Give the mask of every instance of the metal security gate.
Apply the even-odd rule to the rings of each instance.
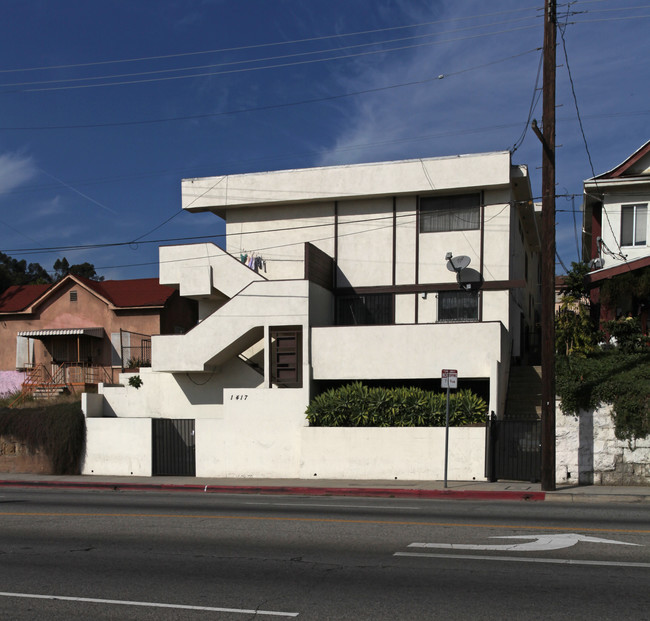
[[[196,469],[195,462],[195,421],[191,419],[152,419],[152,450],[153,458],[152,471],[154,476],[166,475],[171,476],[195,476]]]
[[[497,420],[493,414],[487,423],[486,448],[486,478],[490,481],[495,481],[500,479],[538,482],[541,477],[541,420]]]

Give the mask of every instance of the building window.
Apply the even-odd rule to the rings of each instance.
[[[424,197],[420,199],[420,233],[480,229],[480,193]]]
[[[69,298],[71,302],[77,302],[78,297],[77,292],[76,290],[71,290],[69,293]]]
[[[394,323],[394,296],[391,294],[373,294],[369,295],[350,295],[338,296],[336,300],[336,321],[337,325],[388,325]]]
[[[438,322],[469,322],[478,320],[478,309],[479,295],[478,291],[469,291],[460,290],[456,291],[447,291],[439,292],[438,297]]]
[[[647,214],[647,204],[635,204],[631,205],[622,205],[621,232],[621,244],[624,246],[637,246],[646,244]]]

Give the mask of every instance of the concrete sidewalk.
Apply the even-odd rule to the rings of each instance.
[[[501,481],[493,483],[482,481],[449,481],[446,489],[442,481],[354,480],[289,479],[232,479],[180,477],[131,477],[74,475],[70,476],[1,473],[0,478],[0,488],[47,488],[128,491],[163,491],[205,493],[246,493],[315,496],[386,497],[412,497],[436,499],[495,500],[517,500],[571,502],[622,502],[645,503],[650,502],[650,486],[573,486],[559,487],[555,492],[543,492],[539,483],[530,483],[514,481]]]

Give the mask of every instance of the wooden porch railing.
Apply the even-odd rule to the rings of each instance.
[[[37,365],[28,371],[25,377],[20,394],[8,407],[16,407],[22,404],[28,396],[32,395],[38,391],[47,396],[54,396],[61,388],[76,392],[75,387],[91,384],[97,384],[101,382],[112,383],[112,376],[105,367],[95,366],[85,363],[66,363],[51,364],[51,373],[45,364]]]

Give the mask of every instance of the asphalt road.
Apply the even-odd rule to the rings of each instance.
[[[545,503],[395,499],[242,496],[213,494],[89,492],[9,489],[0,491],[0,619],[289,619],[596,619],[647,618],[650,602],[650,506]]]

